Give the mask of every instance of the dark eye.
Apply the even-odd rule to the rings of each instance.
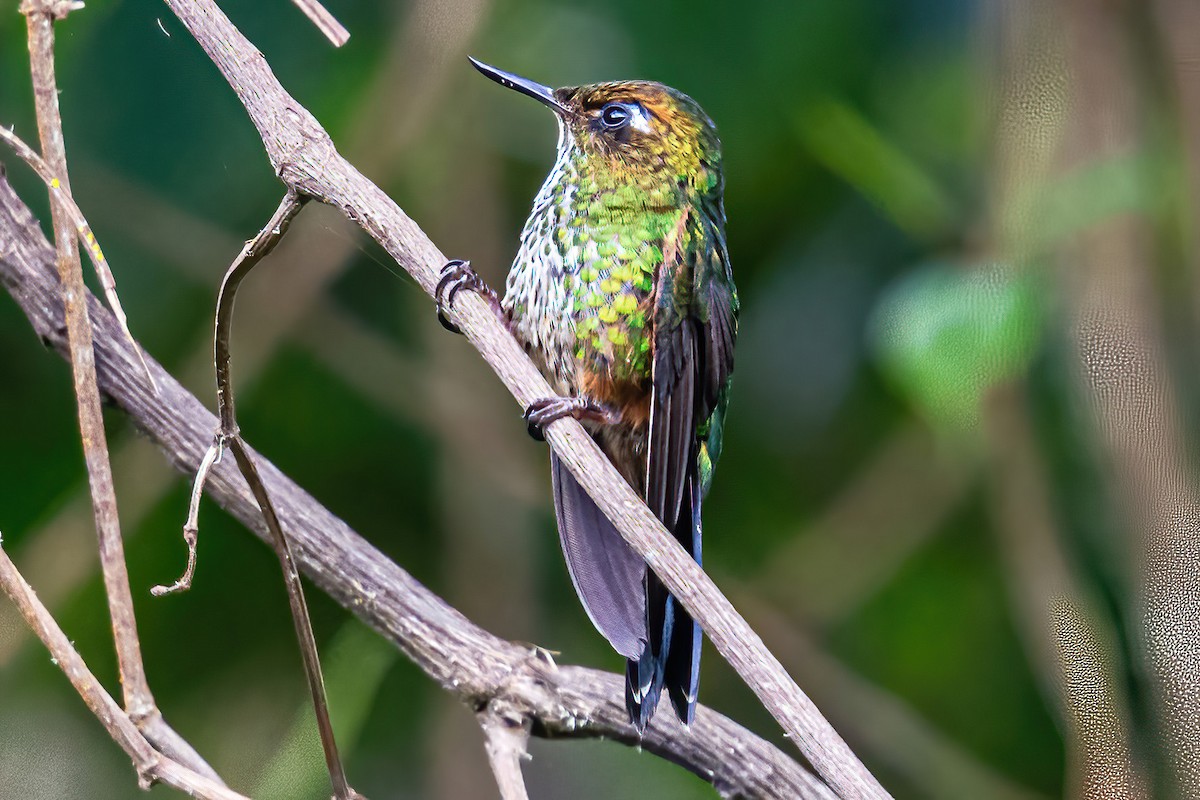
[[[606,128],[613,129],[617,129],[623,127],[630,121],[631,115],[630,110],[624,105],[620,103],[609,103],[602,108],[600,116],[601,121]]]

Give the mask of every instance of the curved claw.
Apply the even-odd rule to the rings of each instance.
[[[570,416],[580,421],[585,419],[610,425],[618,421],[620,415],[609,407],[585,396],[566,397],[554,396],[533,401],[525,410],[522,417],[527,424],[529,435],[537,441],[545,441],[544,428],[557,419]]]
[[[437,317],[442,326],[453,333],[461,333],[460,329],[447,318],[446,313],[452,305],[457,294],[465,288],[482,295],[503,318],[498,298],[491,288],[485,283],[471,267],[469,261],[461,260],[451,260],[442,268],[439,280],[435,288],[435,297],[437,304]]]
[[[446,329],[453,333],[461,334],[461,330],[447,318],[446,312],[452,304],[455,296],[472,277],[478,282],[478,276],[471,270],[469,261],[459,260],[451,260],[442,268],[439,280],[435,288],[436,310],[439,323]]]
[[[555,397],[536,400],[527,407],[522,414],[522,419],[526,422],[528,435],[536,441],[545,442],[544,427],[550,420],[542,420],[546,412],[546,406],[554,401],[564,399]]]

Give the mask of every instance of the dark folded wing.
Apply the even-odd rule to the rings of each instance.
[[[736,335],[736,300],[723,239],[722,220],[704,208],[683,216],[662,247],[665,258],[658,282],[654,318],[653,390],[651,403],[646,482],[647,505],[698,563],[701,558],[700,505],[705,487],[700,474],[701,449],[708,437],[711,417],[721,401],[733,367],[733,348]],[[646,574],[647,655],[653,667],[653,697],[665,685],[678,714],[685,723],[692,720],[698,686],[701,631],[681,605],[663,589],[655,575]],[[643,674],[651,665],[641,664]]]
[[[647,505],[673,531],[682,513],[691,514],[683,508],[685,484],[698,458],[698,439],[707,435],[708,422],[720,402],[733,369],[733,357],[737,328],[737,300],[724,242],[723,217],[719,202],[684,213],[663,244],[664,259],[656,289],[653,328],[654,351],[646,489]],[[683,543],[689,547],[691,537],[689,523]]]

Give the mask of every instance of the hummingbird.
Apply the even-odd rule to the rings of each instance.
[[[536,439],[547,424],[566,415],[580,420],[612,464],[692,557],[701,563],[701,509],[720,450],[732,371],[739,305],[726,244],[721,151],[714,124],[692,98],[660,82],[622,81],[553,89],[470,58],[475,68],[490,79],[545,104],[558,122],[557,158],[533,203],[501,301],[464,260],[447,263],[437,288],[439,320],[456,331],[444,314],[460,289],[483,293],[558,395],[533,402],[523,415]],[[593,502],[558,457],[551,453],[552,492],[562,548],[573,585],[592,623],[626,661],[625,703],[634,728],[645,731],[665,687],[678,718],[686,725],[694,721],[702,631]]]

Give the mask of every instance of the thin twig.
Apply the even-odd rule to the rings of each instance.
[[[56,177],[56,171],[10,129],[0,125],[0,139],[4,140],[22,160],[26,162],[46,185],[60,214],[65,217],[64,225],[74,229],[74,236],[83,246],[93,265],[109,306],[130,343],[137,343],[128,326],[127,318],[116,291],[115,277],[91,228],[82,212],[71,196],[65,170],[61,172],[63,178]],[[137,352],[146,378],[154,388],[154,379],[146,364],[143,350],[138,345]],[[55,95],[54,112],[57,117],[57,95]],[[35,92],[35,98],[43,95],[39,92]],[[30,26],[34,24],[30,16]]]
[[[337,800],[353,800],[362,797],[349,786],[337,747],[329,712],[316,644],[298,570],[276,513],[250,453],[239,435],[230,439],[230,448],[242,474],[251,488],[265,521],[284,574],[290,608],[300,647],[326,762]]]
[[[240,435],[236,420],[234,387],[232,382],[230,340],[236,295],[241,282],[257,264],[273,250],[307,199],[289,190],[264,228],[245,245],[226,273],[218,295],[214,339],[219,427],[197,473],[184,535],[189,551],[188,567],[183,577],[172,587],[155,587],[154,593],[161,595],[190,584],[194,570],[199,498],[209,473],[224,446],[231,451],[239,469],[252,491],[270,535],[270,542],[280,562],[326,761],[336,799],[349,800],[360,796],[349,786],[337,747],[329,713],[317,648],[298,571],[289,545],[267,491],[259,475],[252,456]]]
[[[155,782],[161,782],[197,798],[208,800],[247,800],[244,796],[226,788],[223,784],[197,772],[157,752],[144,735],[93,675],[66,635],[42,604],[4,550],[0,546],[0,585],[15,604],[29,626],[45,645],[57,666],[62,670],[85,703],[105,728],[114,741],[129,755],[137,772],[139,787],[148,790]]]
[[[480,628],[428,590],[257,454],[264,483],[288,528],[300,567],[331,597],[391,640],[435,683],[473,709],[498,700],[519,708],[532,721],[531,734],[543,738],[600,738],[635,747],[681,765],[713,785],[726,797],[833,800],[834,793],[795,759],[720,714],[702,706],[689,732],[660,714],[641,737],[630,727],[622,699],[623,676],[570,666],[551,667],[543,658],[531,658],[528,647],[505,641]],[[129,379],[140,367],[112,315],[93,299],[91,303],[100,388],[181,471],[194,475],[218,425],[215,416],[151,359],[150,364],[163,391],[153,395],[144,382]],[[28,317],[34,332],[64,357],[68,354],[52,250],[33,215],[0,177],[0,237],[8,246],[0,252],[0,280]],[[268,538],[252,493],[232,465],[222,464],[213,467],[207,486],[208,495],[262,539]]]
[[[546,440],[616,528],[706,632],[715,647],[743,679],[829,786],[847,798],[883,798],[889,796],[707,575],[663,527],[577,421],[565,418],[548,426]],[[289,189],[338,207],[375,239],[432,296],[445,257],[397,205],[338,153],[328,133],[304,107],[284,90],[257,49],[232,24],[212,0],[164,0],[224,75],[251,117],[276,172]],[[451,319],[495,371],[523,407],[554,392],[484,299],[464,292],[451,311]]]
[[[485,737],[485,749],[499,789],[502,800],[529,800],[521,769],[521,760],[528,758],[526,747],[529,735],[529,721],[521,714],[506,715],[495,707],[491,706],[477,715]]]
[[[158,597],[190,589],[195,570],[198,535],[198,520],[199,508],[205,483],[213,466],[220,458],[224,448],[224,437],[219,431],[202,460],[193,482],[193,487],[190,499],[188,515],[183,530],[183,537],[188,550],[187,562],[184,573],[171,586],[157,585],[151,589],[151,595]]]
[[[295,4],[328,39],[336,47],[340,47],[347,42],[350,34],[346,28],[326,9],[316,0],[292,0]]]
[[[31,72],[40,139],[46,159],[42,159],[9,131],[0,132],[50,185],[58,268],[81,435],[99,544],[99,554],[109,606],[126,711],[147,737],[166,753],[220,784],[220,778],[189,744],[166,724],[157,708],[146,678],[138,637],[96,375],[91,326],[76,237],[83,239],[100,275],[107,296],[123,332],[140,361],[153,392],[158,391],[142,351],[132,337],[117,298],[113,279],[94,236],[71,197],[59,107],[54,55],[54,20],[63,18],[74,6],[70,2],[28,0],[21,8],[27,19]]]

